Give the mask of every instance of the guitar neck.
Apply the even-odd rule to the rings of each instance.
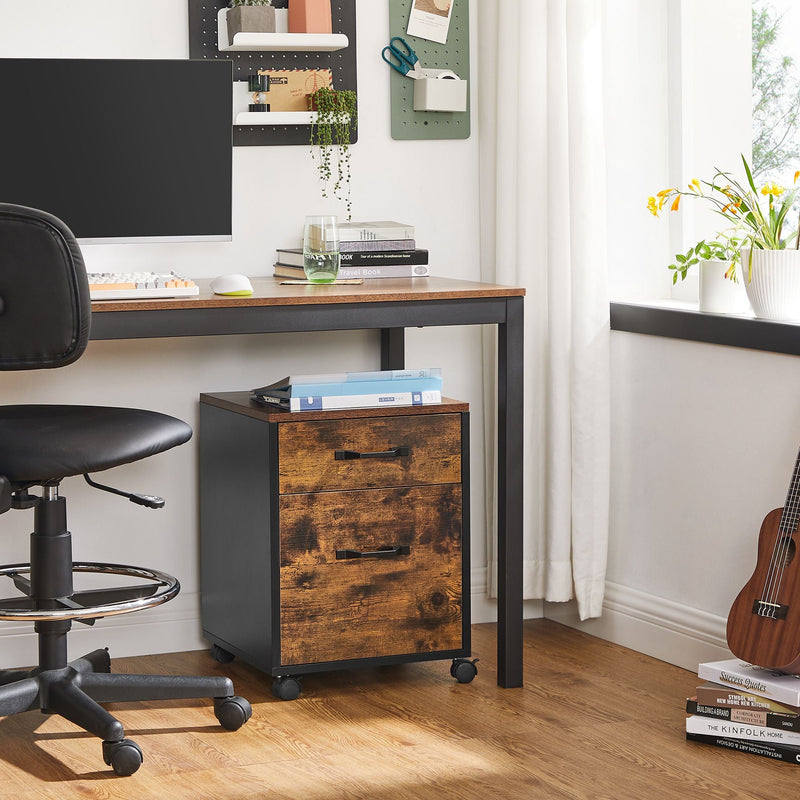
[[[779,528],[780,532],[791,535],[797,531],[800,520],[800,451],[798,454],[786,500],[781,517]]]

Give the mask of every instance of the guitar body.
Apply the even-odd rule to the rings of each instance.
[[[795,556],[796,523],[790,531],[785,530],[785,508],[772,510],[765,518],[759,533],[757,564],[752,575],[733,603],[727,622],[727,640],[729,648],[736,657],[751,664],[788,673],[800,673],[800,558]]]

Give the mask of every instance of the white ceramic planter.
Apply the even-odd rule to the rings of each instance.
[[[752,279],[748,281],[750,250],[744,247],[741,252],[741,274],[750,304],[755,315],[760,318],[779,321],[800,321],[800,251],[792,249],[782,250],[753,250]]]
[[[699,310],[705,312],[742,314],[748,312],[750,307],[747,295],[740,276],[738,283],[726,278],[725,274],[730,265],[730,261],[712,260],[699,262]]]

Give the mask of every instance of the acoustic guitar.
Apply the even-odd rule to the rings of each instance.
[[[763,520],[759,535],[756,567],[752,575],[733,603],[727,622],[727,640],[729,648],[736,657],[751,664],[788,673],[800,673],[800,560],[797,556],[797,538],[800,515],[800,454],[799,452],[784,508],[773,509]]]

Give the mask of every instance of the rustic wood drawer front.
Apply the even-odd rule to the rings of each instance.
[[[461,482],[461,417],[459,413],[411,416],[288,422],[279,425],[279,490],[281,494],[332,490]]]
[[[452,650],[462,647],[462,489],[460,484],[284,495],[280,499],[280,662],[289,665]]]

